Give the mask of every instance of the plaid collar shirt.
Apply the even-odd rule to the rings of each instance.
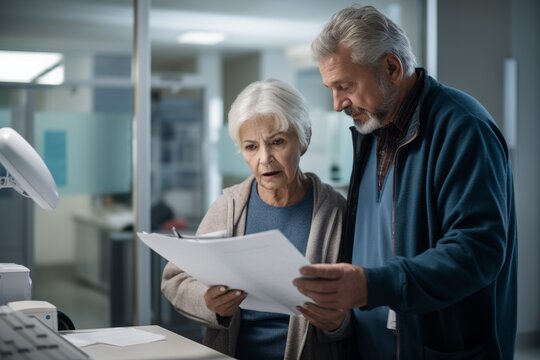
[[[397,115],[391,123],[381,128],[374,132],[377,140],[377,175],[378,193],[381,193],[385,178],[389,170],[395,159],[396,154],[403,138],[406,133],[411,119],[419,100],[423,86],[423,78],[425,75],[423,69],[417,69],[416,73],[418,77],[415,84],[399,110]]]

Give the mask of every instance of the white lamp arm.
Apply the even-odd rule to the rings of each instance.
[[[19,185],[14,177],[8,173],[4,176],[0,177],[0,189],[7,188],[12,188],[22,195],[26,197],[30,197],[30,195],[23,190]]]
[[[1,180],[0,187],[11,187],[22,195],[33,199],[42,208],[49,210],[55,207],[58,202],[58,193],[55,182],[49,170],[39,155],[29,143],[13,129],[6,127],[0,129],[0,162],[4,167],[6,171],[6,176]]]

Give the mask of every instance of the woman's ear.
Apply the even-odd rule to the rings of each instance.
[[[310,128],[306,137],[307,142],[306,146],[304,146],[301,150],[301,156],[303,156],[307,150],[307,149],[309,146],[311,138],[312,132],[311,128]]]

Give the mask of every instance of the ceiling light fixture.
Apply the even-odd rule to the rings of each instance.
[[[226,37],[224,33],[218,32],[210,32],[190,31],[179,35],[177,39],[179,43],[185,44],[208,45],[214,45],[224,41]]]
[[[55,78],[51,82],[45,81],[40,77],[48,75],[46,74],[59,68],[63,60],[63,55],[59,53],[31,52],[13,51],[0,51],[0,82],[21,82],[26,83],[37,82],[43,84],[58,84],[63,82],[63,67],[61,67],[61,74],[56,70],[55,75],[49,79]]]
[[[64,77],[65,69],[63,65],[59,65],[42,75],[37,78],[37,84],[58,85],[64,83]]]

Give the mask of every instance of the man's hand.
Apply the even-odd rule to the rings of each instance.
[[[297,278],[293,282],[300,292],[314,300],[315,303],[323,307],[338,310],[348,310],[352,308],[364,306],[368,304],[368,297],[367,282],[363,268],[345,263],[337,264],[318,264],[305,266],[300,269],[300,272],[303,277]]]
[[[232,316],[236,311],[242,301],[248,296],[246,292],[239,290],[231,290],[222,285],[217,285],[209,288],[205,293],[204,298],[206,305],[210,310],[223,317]]]
[[[312,303],[307,303],[302,306],[298,306],[296,310],[300,311],[309,322],[316,327],[328,332],[333,331],[339,328],[343,322],[346,316],[347,311],[335,309],[330,309],[322,307]]]

